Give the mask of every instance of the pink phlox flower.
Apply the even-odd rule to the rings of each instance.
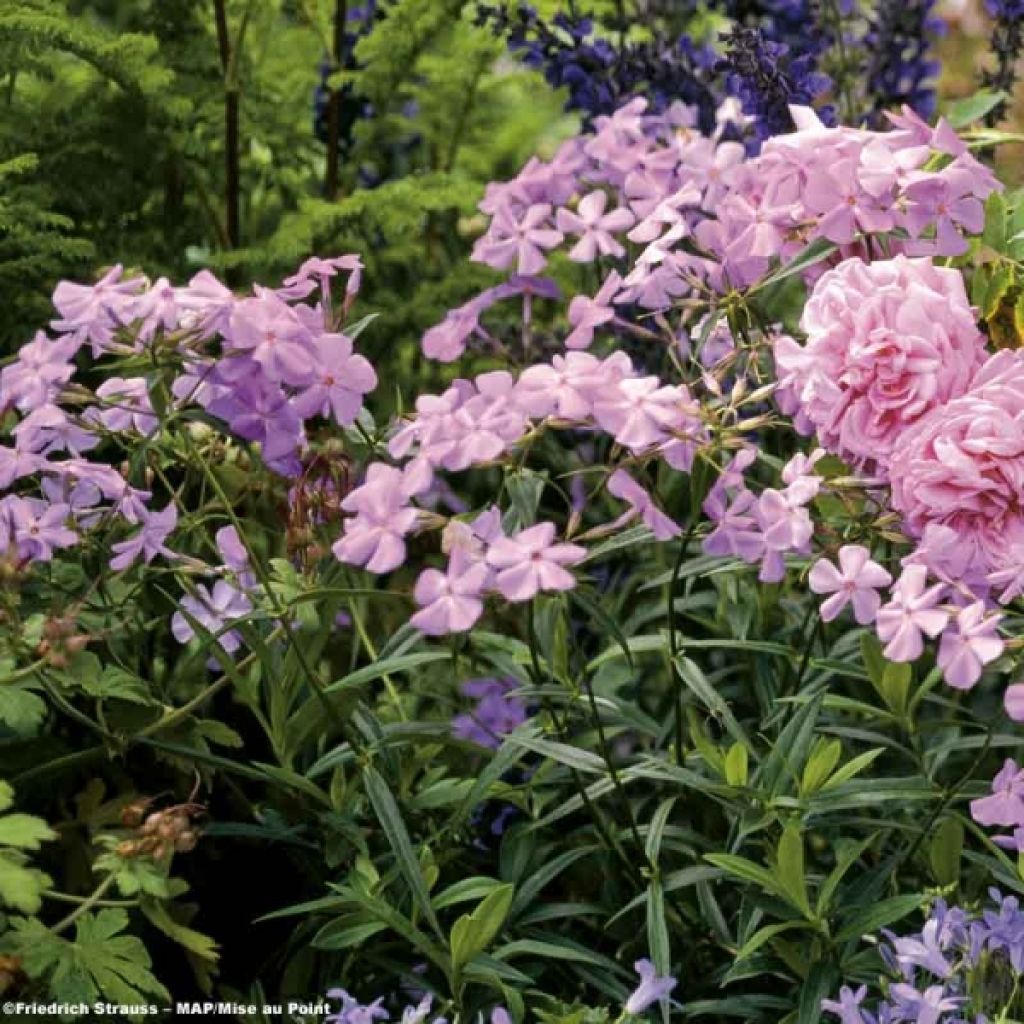
[[[44,475],[40,482],[40,490],[45,500],[52,504],[62,504],[69,506],[69,515],[78,527],[87,528],[95,524],[106,510],[103,506],[104,495],[93,478],[72,472],[50,475]],[[140,521],[149,510],[142,505]],[[68,461],[57,464],[62,469],[68,466]]]
[[[78,540],[78,535],[66,525],[71,515],[71,508],[65,504],[50,504],[40,500],[8,495],[0,500],[0,551],[6,551],[13,547],[19,559],[26,562],[36,561],[45,562],[52,560],[55,550],[73,546]]]
[[[215,535],[215,542],[223,563],[218,567],[219,571],[228,573],[233,576],[239,587],[246,591],[250,591],[256,588],[258,581],[250,566],[249,554],[234,525],[229,525],[219,528]]]
[[[960,609],[956,616],[954,629],[947,628],[941,638],[937,661],[948,684],[959,689],[968,689],[974,686],[980,677],[984,666],[998,658],[1004,650],[1004,643],[997,631],[1002,616],[998,614],[988,615],[985,602],[978,600]]]
[[[992,780],[992,795],[971,801],[970,808],[972,818],[979,824],[986,826],[1024,826],[1024,771],[1019,768],[1015,760],[1008,758],[999,772]]]
[[[677,336],[680,353],[684,358],[693,358],[706,368],[713,367],[723,359],[735,351],[735,341],[726,320],[718,320],[708,331],[707,317],[704,317],[687,332],[683,331]]]
[[[50,339],[40,330],[31,341],[19,349],[16,361],[0,369],[0,412],[13,406],[26,413],[34,408],[54,402],[62,388],[73,376],[75,369],[71,361],[79,346],[73,338],[66,337],[56,340]]]
[[[114,376],[106,379],[95,391],[96,397],[103,400],[99,405],[87,411],[85,418],[98,420],[107,430],[117,432],[136,431],[144,436],[149,436],[158,428],[159,420],[153,410],[149,395],[148,383],[145,378],[123,378]]]
[[[518,532],[510,537],[499,537],[489,547],[486,557],[487,564],[496,570],[494,586],[508,601],[519,602],[529,600],[541,591],[564,591],[572,589],[576,583],[575,577],[565,567],[579,562],[586,556],[586,549],[574,544],[555,542],[555,524],[548,522],[542,522]]]
[[[979,597],[987,595],[991,582],[979,568],[971,545],[964,543],[962,535],[952,527],[937,523],[929,523],[913,551],[901,559],[902,566],[917,564],[926,566],[931,577],[954,586],[962,593],[968,591]]]
[[[592,341],[596,328],[612,321],[616,317],[612,303],[622,284],[622,280],[619,274],[613,269],[605,279],[596,295],[592,298],[582,295],[576,296],[571,300],[568,310],[568,320],[573,329],[566,338],[565,343],[566,348],[571,350],[588,348]]]
[[[126,540],[112,545],[112,551],[116,554],[109,562],[110,568],[116,571],[125,570],[135,563],[140,556],[147,565],[159,554],[167,558],[177,558],[174,552],[168,549],[165,542],[177,525],[178,520],[177,507],[171,502],[160,512],[147,512],[142,518],[142,526],[133,536]]]
[[[639,452],[651,446],[670,439],[673,431],[686,429],[693,408],[687,391],[671,385],[663,386],[656,376],[641,378],[625,378],[606,394],[597,396],[594,405],[594,417],[601,428],[614,436],[616,441],[634,452]]]
[[[484,561],[487,547],[503,534],[500,509],[496,506],[492,506],[480,513],[471,521],[452,519],[446,524],[441,537],[441,551],[453,558],[457,553],[463,561]]]
[[[245,352],[260,365],[271,381],[299,387],[308,385],[314,376],[315,357],[311,333],[294,309],[268,289],[257,289],[256,296],[236,302],[231,314],[229,328],[225,336],[230,348]]]
[[[896,1004],[895,1009],[901,1016],[903,1020],[916,1022],[916,1024],[940,1024],[945,1014],[954,1011],[963,1006],[966,1001],[964,997],[948,996],[946,987],[942,985],[929,986],[922,992],[909,983],[897,983],[890,986],[889,997]]]
[[[348,426],[355,421],[363,405],[363,397],[377,386],[377,376],[372,366],[366,358],[353,352],[353,341],[344,334],[327,333],[319,336],[312,344],[316,357],[313,382],[293,400],[293,406],[300,417],[307,419],[315,415],[332,416],[339,425]]]
[[[178,302],[178,290],[174,288],[166,277],[161,277],[136,298],[133,304],[125,312],[127,321],[137,323],[137,337],[139,342],[150,342],[158,331],[169,332],[173,331],[178,327],[180,312]]]
[[[474,247],[472,258],[496,269],[508,269],[514,265],[518,274],[530,275],[539,273],[547,263],[543,252],[560,244],[563,239],[562,232],[549,227],[552,210],[548,203],[536,203],[527,208],[519,218],[507,207],[502,207],[496,213],[487,234],[479,239]]]
[[[848,603],[852,603],[855,619],[861,626],[873,622],[882,602],[877,589],[889,586],[893,580],[888,571],[871,559],[869,550],[861,545],[844,545],[839,550],[839,569],[826,559],[819,559],[811,569],[808,580],[811,591],[820,595],[831,594],[820,606],[821,619],[826,622],[834,620]]]
[[[53,480],[43,480],[43,488],[48,494],[50,482],[59,482],[61,499],[71,504],[73,508],[86,507],[98,504],[94,493],[96,489],[109,504],[112,511],[131,523],[141,523],[148,512],[149,491],[133,487],[115,467],[75,458],[48,464],[44,467]]]
[[[602,394],[612,389],[632,374],[633,369],[628,357],[620,351],[603,360],[588,353],[572,351],[562,355],[555,355],[549,363],[536,364],[523,371],[517,383],[514,396],[515,403],[532,417],[542,419],[548,416],[581,424],[593,415],[595,403]]]
[[[568,253],[569,258],[577,262],[592,263],[598,255],[619,258],[626,252],[615,236],[628,230],[636,222],[633,214],[623,206],[607,212],[608,194],[600,189],[588,194],[581,199],[575,212],[563,207],[558,210],[556,216],[556,227],[565,235],[578,236],[578,240]]]
[[[657,507],[649,493],[624,470],[620,469],[614,471],[608,479],[607,486],[609,493],[631,505],[632,517],[639,516],[659,541],[666,541],[681,534],[681,527]]]
[[[890,661],[903,662],[915,661],[923,652],[923,634],[933,638],[942,633],[949,621],[949,612],[937,606],[947,589],[945,584],[939,583],[927,588],[927,569],[922,565],[912,565],[905,568],[893,589],[891,601],[880,609],[876,617],[876,630],[881,641],[887,645],[883,652]]]
[[[311,257],[302,263],[295,274],[283,280],[284,289],[278,289],[278,294],[285,298],[304,298],[310,294],[314,287],[318,287],[325,302],[329,302],[330,298],[331,281],[340,270],[348,273],[345,290],[346,307],[359,291],[364,266],[359,256],[355,254],[347,254],[342,256],[329,258]]]
[[[76,423],[64,410],[53,404],[48,404],[31,411],[12,431],[18,449],[43,455],[65,450],[77,456],[95,447],[100,439],[93,433]]]
[[[182,597],[179,610],[171,617],[171,632],[180,644],[188,643],[196,634],[191,618],[207,631],[217,637],[216,643],[227,653],[233,653],[241,646],[242,638],[237,630],[225,630],[226,626],[249,614],[253,609],[252,603],[247,596],[225,580],[217,580],[211,592],[204,584],[195,584],[196,593]]]
[[[902,218],[902,224],[914,239],[919,239],[923,232],[934,226],[934,240],[913,242],[909,251],[923,255],[955,256],[967,251],[968,243],[962,233],[979,234],[984,226],[984,199],[992,190],[988,180],[979,177],[973,164],[960,157],[940,171],[917,171],[908,175],[905,188],[906,210]]]
[[[458,471],[473,465],[491,461],[501,456],[523,437],[529,427],[527,416],[516,404],[516,380],[506,371],[493,371],[476,376],[474,383],[477,392],[461,404],[454,414],[455,442],[440,464],[449,471]]]
[[[668,240],[675,241],[689,233],[689,224],[686,210],[691,211],[701,203],[703,197],[701,191],[691,182],[687,182],[684,186],[665,198],[651,209],[640,223],[629,232],[628,237],[631,241],[638,243],[650,243],[659,238],[665,244],[665,229],[672,229]]]
[[[406,458],[418,446],[419,455],[433,465],[440,465],[456,445],[454,413],[475,393],[472,383],[463,379],[458,379],[440,395],[421,395],[416,399],[414,415],[401,426],[388,443],[388,450],[392,457],[399,459]]]
[[[792,486],[783,491],[771,488],[765,489],[758,497],[755,512],[755,517],[764,542],[764,550],[759,578],[762,582],[779,582],[785,575],[784,553],[807,553],[810,539],[813,533],[813,525],[808,511],[804,506],[807,500],[805,487]]]
[[[19,446],[12,447],[0,446],[0,490],[5,490],[18,480],[33,474],[46,462],[45,458],[35,453],[22,450]]]
[[[844,160],[831,167],[828,174],[810,175],[802,197],[807,210],[818,218],[817,232],[826,239],[840,244],[852,242],[859,232],[873,233],[890,231],[894,225],[894,216],[890,207],[864,192],[856,172],[856,164],[851,160]]]
[[[481,327],[479,320],[481,315],[498,301],[517,295],[559,298],[560,292],[556,284],[548,279],[529,275],[513,275],[508,281],[485,290],[461,306],[449,311],[443,321],[428,329],[420,340],[424,356],[443,362],[453,362],[461,356],[473,334],[488,338],[487,332]]]
[[[93,356],[97,358],[112,341],[114,332],[131,320],[131,311],[137,294],[147,283],[143,276],[122,279],[123,267],[116,264],[94,285],[82,285],[67,281],[58,282],[51,300],[60,317],[49,324],[56,332],[72,334],[77,343],[90,342]]]
[[[800,481],[808,481],[814,489],[811,498],[817,495],[822,479],[814,473],[814,466],[827,454],[823,448],[816,448],[808,454],[798,453],[791,457],[782,469],[780,474],[782,481],[788,485],[796,484]]]
[[[1024,542],[1018,542],[1011,545],[1006,553],[1004,568],[994,569],[987,574],[986,581],[994,587],[1003,588],[998,597],[999,603],[1006,605],[1024,593]]]
[[[191,278],[188,285],[176,290],[176,300],[179,311],[179,326],[184,329],[197,331],[200,335],[209,337],[227,330],[232,309],[236,300],[234,294],[208,270],[203,269]]]
[[[755,516],[758,504],[757,495],[744,487],[728,499],[723,491],[706,501],[704,506],[706,512],[716,525],[703,541],[702,548],[707,555],[720,556],[730,555],[752,564],[762,558],[765,551],[764,537]]]
[[[484,562],[463,557],[458,549],[451,556],[446,572],[428,568],[420,574],[414,589],[414,599],[421,609],[410,618],[410,624],[426,634],[435,636],[467,631],[477,622],[483,612],[483,591],[489,580],[490,570]]]
[[[409,504],[408,482],[401,470],[382,463],[372,463],[367,470],[365,482],[347,495],[341,503],[342,510],[355,514],[345,522],[345,533],[331,548],[339,561],[365,567],[368,571],[380,574],[392,571],[404,562],[406,554],[404,537],[414,529],[419,518],[419,510]]]

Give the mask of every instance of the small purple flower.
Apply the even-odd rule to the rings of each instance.
[[[833,1000],[823,999],[821,1003],[821,1009],[839,1017],[842,1024],[864,1024],[865,1018],[859,1007],[865,998],[867,991],[867,985],[862,985],[855,991],[844,985],[840,990],[838,1002]]]
[[[635,961],[634,968],[640,976],[640,984],[629,997],[625,1005],[625,1013],[635,1015],[642,1013],[655,1003],[666,999],[678,983],[673,976],[658,976],[652,962],[646,958]]]
[[[48,504],[42,501],[10,495],[0,500],[0,551],[5,551],[13,547],[16,551],[18,558],[24,561],[50,561],[56,549],[68,547],[77,542],[79,536],[65,525],[72,511],[67,504]]]
[[[477,705],[471,712],[456,716],[452,721],[452,733],[457,738],[467,740],[492,749],[498,749],[503,738],[527,719],[527,708],[521,699],[511,694],[518,684],[514,679],[483,678],[464,682],[460,688],[462,695],[477,699]]]
[[[252,611],[252,604],[248,597],[225,580],[217,580],[211,593],[203,584],[196,584],[196,595],[187,595],[181,599],[180,606],[182,610],[175,613],[170,623],[174,637],[182,644],[188,643],[195,635],[195,630],[185,613],[210,633],[218,637],[218,642],[224,651],[231,653],[241,647],[241,637],[235,629],[222,632],[227,624],[245,616]]]
[[[178,518],[176,506],[171,501],[161,512],[146,512],[142,517],[142,528],[128,540],[116,543],[111,547],[116,556],[110,560],[110,567],[116,571],[121,571],[131,567],[141,555],[147,565],[160,553],[169,559],[177,556],[164,545],[166,540],[176,527]]]
[[[327,995],[329,999],[341,1001],[341,1008],[335,1013],[329,1014],[325,1019],[325,1024],[371,1024],[376,1019],[384,1020],[388,1018],[389,1014],[381,1005],[383,999],[379,998],[370,1004],[362,1005],[344,989],[339,987],[328,990]]]

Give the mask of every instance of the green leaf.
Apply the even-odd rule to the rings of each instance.
[[[957,818],[947,817],[936,827],[929,845],[928,856],[933,875],[937,883],[942,886],[951,886],[958,883],[960,876],[960,865],[964,840],[964,829],[962,824]]]
[[[493,890],[503,884],[494,879],[486,876],[473,876],[454,883],[433,897],[432,902],[435,908],[439,910],[463,902],[484,898]]]
[[[56,834],[40,819],[23,813],[15,813],[0,817],[0,845],[38,851],[42,842],[56,838]]]
[[[311,944],[314,948],[324,950],[340,950],[357,946],[388,928],[384,921],[373,921],[350,924],[350,918],[345,917],[327,923],[312,937]]]
[[[398,806],[386,782],[371,764],[364,769],[364,782],[367,794],[395,855],[400,869],[408,884],[414,900],[437,935],[443,938],[439,922],[430,901],[429,891]]]
[[[904,894],[874,903],[861,910],[846,920],[842,927],[835,936],[836,942],[844,942],[865,935],[872,934],[900,920],[921,907],[927,902],[927,897],[922,894]]]
[[[477,955],[485,951],[497,935],[507,915],[512,902],[514,885],[504,884],[497,887],[485,897],[473,912],[458,919],[452,929],[450,942],[453,970],[456,974]]]
[[[778,881],[778,887],[792,904],[809,918],[813,917],[808,898],[804,862],[804,847],[801,827],[799,822],[789,822],[783,832],[777,848],[777,860],[775,874]]]
[[[882,651],[880,642],[873,633],[866,632],[861,635],[860,643],[862,655],[869,679],[876,688],[880,687],[887,662]]]
[[[808,922],[801,920],[793,920],[765,926],[759,929],[748,939],[736,954],[737,962],[750,956],[770,940],[781,934],[794,929],[807,929],[813,926]]]
[[[736,741],[729,749],[724,762],[725,779],[731,786],[742,787],[746,785],[748,777],[748,753],[746,747]]]
[[[184,925],[172,918],[165,904],[151,898],[143,898],[140,902],[140,908],[149,921],[159,930],[191,953],[215,964],[219,958],[219,947],[214,939]]]
[[[899,663],[889,662],[885,668],[879,689],[889,709],[899,718],[905,715],[912,676],[912,669],[910,664],[905,662]]]
[[[800,786],[800,795],[805,796],[814,793],[823,786],[837,765],[842,753],[842,745],[840,741],[835,739],[829,740],[820,737],[805,764]]]
[[[769,286],[783,281],[828,258],[837,250],[837,246],[823,238],[819,238],[810,244],[806,249],[787,264],[781,267],[762,281],[749,290],[751,295]]]
[[[861,841],[842,843],[839,847],[836,857],[836,865],[822,884],[818,893],[817,912],[820,917],[825,914],[838,887],[846,873],[874,841],[877,837],[877,833]]]
[[[664,893],[660,880],[654,879],[648,885],[647,898],[647,939],[651,957],[659,974],[668,973],[671,961],[670,938],[665,914]]]
[[[1000,191],[994,191],[987,199],[985,205],[985,219],[982,237],[982,244],[995,251],[1000,253],[1005,251],[1006,239],[1007,217],[1006,201]]]
[[[326,687],[324,693],[330,693],[341,689],[357,687],[388,675],[396,674],[427,664],[451,659],[451,654],[446,651],[426,651],[379,660],[370,665],[355,671],[340,679],[333,682]]]
[[[28,914],[36,914],[40,909],[42,893],[52,885],[52,880],[43,872],[32,867],[25,852],[38,850],[42,842],[56,838],[55,834],[43,820],[23,813],[12,813],[0,816],[0,902]],[[14,789],[5,781],[0,780],[0,812],[13,806]]]
[[[233,729],[216,719],[206,719],[195,722],[195,729],[206,739],[213,743],[236,749],[242,748],[244,744],[242,737]]]
[[[43,872],[29,866],[24,857],[11,853],[0,854],[0,902],[27,914],[37,914],[41,906],[41,894],[52,885],[52,879]]]
[[[82,678],[82,688],[92,696],[102,699],[117,699],[141,705],[148,705],[154,703],[145,682],[140,678],[114,665],[106,665],[99,676],[92,679]]]
[[[820,788],[824,791],[836,787],[853,778],[871,764],[884,751],[884,747],[876,747],[857,756],[838,769]]]
[[[712,864],[737,878],[754,884],[774,893],[779,893],[779,886],[776,879],[770,871],[741,856],[729,854],[707,854],[704,858]]]
[[[1006,92],[982,89],[965,98],[959,100],[951,104],[945,113],[945,117],[953,128],[959,130],[981,119],[1001,103],[1008,98]]]
[[[826,962],[813,962],[801,990],[797,1016],[795,1024],[820,1024],[822,1016],[821,1005],[822,999],[831,995],[839,982],[838,971],[834,964]]]
[[[22,736],[33,736],[46,714],[46,702],[26,685],[0,685],[0,721],[6,725],[14,732]]]
[[[146,1004],[148,994],[166,1003],[171,1001],[170,994],[151,972],[151,959],[141,940],[135,936],[123,934],[128,925],[128,915],[119,908],[105,908],[96,913],[86,912],[77,920],[75,940],[71,941],[50,932],[37,920],[15,919],[14,944],[22,958],[25,971],[32,977],[48,976],[51,994],[59,1001],[92,1003],[101,999],[122,1004]]]
[[[726,702],[700,669],[690,658],[680,655],[673,659],[680,679],[698,698],[706,708],[720,718],[721,722],[736,742],[750,748],[750,741]]]

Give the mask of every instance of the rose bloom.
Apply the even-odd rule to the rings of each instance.
[[[1024,354],[1004,350],[990,357],[977,374],[968,393],[931,412],[905,432],[890,462],[892,505],[903,515],[905,530],[919,538],[930,524],[939,524],[955,530],[972,569],[987,573],[1004,565],[1009,550],[1024,539]]]
[[[787,336],[776,339],[775,359],[783,397],[800,412],[799,422],[815,430],[823,446],[860,466],[869,465],[875,473],[885,473],[890,456],[904,431],[937,406],[963,394],[984,358],[984,339],[977,328],[959,271],[933,266],[929,259],[897,258],[866,264],[858,258],[848,259],[821,277],[815,285],[800,322],[808,340],[803,347]]]

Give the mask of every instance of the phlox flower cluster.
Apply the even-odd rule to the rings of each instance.
[[[901,937],[886,930],[880,951],[890,974],[879,996],[869,996],[868,986],[842,987],[837,999],[822,1000],[822,1010],[843,1024],[987,1024],[991,1021],[1017,1019],[1020,1009],[1017,992],[1024,967],[1024,916],[1015,897],[1004,897],[995,888],[989,891],[990,903],[978,911],[949,905],[937,899],[921,931]]]
[[[124,522],[133,532],[112,545],[111,569],[121,572],[158,558],[181,560],[169,544],[180,517],[173,500],[157,509],[150,490],[135,485],[112,464],[116,450],[153,434],[160,422],[152,401],[157,378],[108,376],[93,392],[76,380],[78,353],[87,347],[94,358],[131,358],[146,350],[172,361],[179,373],[162,399],[170,415],[196,405],[220,420],[237,439],[259,442],[263,462],[280,473],[295,473],[306,444],[305,423],[319,416],[343,426],[353,424],[362,407],[363,396],[377,385],[375,371],[338,326],[358,291],[362,264],[354,255],[331,259],[310,259],[277,290],[256,287],[252,296],[237,297],[205,270],[184,287],[174,287],[164,278],[153,283],[115,267],[92,286],[61,282],[52,296],[58,317],[50,324],[56,338],[40,331],[0,373],[0,411],[13,412],[18,420],[10,431],[13,442],[0,449],[0,506],[0,551],[20,567],[51,560],[57,550],[74,546],[88,530]],[[214,573],[212,588],[200,582],[183,598],[170,626],[176,639],[187,643],[198,626],[216,636],[222,649],[230,653],[240,646],[240,636],[226,625],[252,612],[253,580],[240,539],[232,527],[219,531],[216,542],[224,564],[214,570],[191,558],[192,568]],[[332,282],[340,273],[345,282],[339,308],[333,309]]]
[[[340,560],[376,572],[391,572],[406,560],[405,537],[432,520],[412,499],[427,492],[438,472],[456,472],[502,459],[530,434],[545,428],[606,432],[633,458],[660,459],[676,470],[687,471],[707,433],[686,385],[662,385],[656,376],[638,376],[628,357],[620,352],[602,360],[588,353],[572,352],[530,366],[517,377],[505,371],[490,371],[470,380],[456,380],[443,394],[420,396],[413,415],[391,436],[389,453],[402,467],[379,462],[369,465],[364,482],[345,498],[341,507],[351,514],[333,551]],[[432,635],[466,631],[481,617],[486,594],[498,594],[512,602],[528,601],[541,592],[565,591],[576,585],[569,568],[585,559],[586,548],[559,540],[554,522],[541,522],[507,534],[498,508],[492,506],[469,520],[451,520],[443,530],[442,549],[449,559],[445,570],[426,568],[417,581],[413,596],[420,609],[411,620],[414,626]],[[616,526],[640,517],[662,541],[678,535],[680,529],[626,471],[618,469],[609,476],[608,491],[629,506]]]
[[[814,462],[824,453],[815,451],[810,458],[798,454],[782,470],[783,489],[767,488],[756,494],[747,484],[743,474],[756,460],[756,449],[746,448],[735,456],[719,476],[703,503],[703,510],[714,526],[702,544],[706,554],[720,556],[731,556],[752,564],[760,563],[759,580],[768,583],[778,583],[785,575],[785,553],[808,555],[814,529],[808,506],[818,493],[823,480],[813,472]]]
[[[645,100],[636,98],[611,115],[596,118],[593,132],[566,141],[548,163],[532,158],[514,180],[490,185],[479,208],[491,221],[474,248],[473,259],[513,275],[507,285],[496,285],[452,312],[422,338],[426,355],[449,363],[460,357],[472,336],[490,337],[479,317],[500,299],[515,294],[524,275],[535,280],[555,253],[563,251],[570,262],[614,264],[595,296],[575,296],[568,309],[568,348],[588,348],[599,325],[629,331],[631,309],[662,311],[684,298],[748,287],[763,279],[775,263],[793,258],[819,238],[853,251],[865,237],[880,236],[909,255],[957,255],[967,250],[966,235],[981,231],[984,199],[1000,186],[990,171],[973,157],[944,120],[933,129],[909,111],[894,117],[889,132],[825,126],[808,107],[791,107],[796,130],[767,140],[758,156],[750,158],[728,129],[743,117],[731,101],[719,108],[718,127],[709,137],[695,131],[695,111],[678,102],[659,114],[648,113]],[[917,309],[957,301],[948,278],[937,272]],[[643,247],[631,262],[624,256],[629,245]],[[549,283],[547,296],[558,297]]]

